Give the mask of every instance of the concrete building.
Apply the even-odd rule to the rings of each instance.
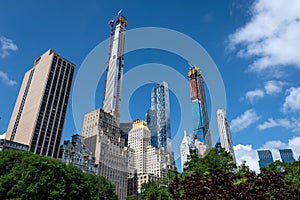
[[[223,147],[232,157],[234,163],[236,163],[235,154],[234,152],[232,140],[230,128],[226,114],[225,110],[221,109],[218,109],[217,112],[218,125],[220,137],[222,149]]]
[[[122,82],[124,62],[124,51],[125,35],[127,23],[126,19],[123,16],[119,15],[115,23],[115,28],[113,20],[110,22],[111,26],[111,34],[110,43],[111,45],[109,49],[109,59],[106,77],[105,92],[104,97],[103,110],[108,113],[111,113],[115,118],[118,124],[120,121],[120,112],[121,96]]]
[[[204,82],[200,69],[195,66],[193,66],[188,70],[188,75],[190,83],[191,96],[190,96],[192,107],[193,130],[194,134],[196,138],[194,138],[200,142],[196,145],[200,147],[199,152],[201,152],[205,153],[206,149],[210,149],[212,147],[211,136],[209,126],[208,113],[207,109],[205,93],[204,86]]]
[[[188,132],[184,131],[184,136],[181,143],[180,147],[181,159],[181,172],[183,172],[185,168],[184,167],[185,163],[189,160],[188,157],[190,155],[190,151],[191,149],[195,149],[193,141],[193,136],[186,133]]]
[[[124,146],[125,140],[121,136],[119,126],[114,117],[114,116],[109,113],[107,113],[102,109],[97,109],[85,115],[84,120],[82,134],[84,138],[84,142],[89,150],[92,152],[93,156],[95,156],[96,164],[98,164],[98,175],[103,176],[112,182],[116,187],[116,192],[120,200],[126,199],[127,194],[128,164],[128,154],[129,156],[128,149]]]
[[[293,153],[292,149],[281,149],[279,150],[282,161],[282,162],[287,163],[291,163],[295,161],[293,154]]]
[[[151,138],[151,142],[152,146],[159,148],[164,147],[169,147],[169,152],[172,152],[171,145],[170,141],[171,141],[170,118],[170,104],[168,84],[165,82],[161,82],[157,87],[152,89],[151,98],[151,108],[147,111],[146,116],[146,121],[150,130],[152,136]]]
[[[147,126],[145,121],[140,120],[136,120],[133,124],[133,128],[129,131],[128,136],[128,146],[134,150],[134,154],[135,164],[134,166],[137,171],[137,174],[142,174],[147,173],[146,165],[147,159],[146,161],[147,155],[147,147],[150,146],[151,142],[151,134]]]
[[[272,154],[270,150],[260,150],[256,151],[258,152],[259,159],[258,163],[259,162],[260,169],[264,168],[268,166],[272,163],[274,162]]]
[[[67,164],[71,163],[75,166],[82,170],[83,172],[93,174],[97,174],[98,172],[97,166],[95,162],[95,158],[89,150],[84,143],[82,135],[76,134],[72,136],[72,140],[70,142],[69,140],[65,141],[64,142],[60,147],[59,159],[63,161]]]
[[[167,173],[169,169],[175,169],[174,157],[173,153],[169,153],[166,147],[158,148],[151,145],[151,134],[149,130],[145,121],[139,120],[135,120],[133,124],[133,128],[129,131],[128,138],[128,145],[134,152],[134,156],[135,162],[134,167],[136,168],[138,180],[137,189],[138,193],[142,192],[141,191],[141,185],[146,182],[150,180],[157,180],[160,178],[164,177]]]
[[[34,61],[34,66],[25,74],[9,124],[6,136],[6,141],[8,141],[23,144],[28,146],[30,151],[34,153],[53,157],[57,158],[63,130],[71,88],[75,67],[75,65],[62,57],[57,53],[50,49]]]

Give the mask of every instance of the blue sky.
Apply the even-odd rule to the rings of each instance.
[[[24,73],[32,67],[33,61],[49,48],[53,49],[63,56],[77,65],[77,74],[83,61],[94,48],[109,36],[109,29],[108,22],[121,8],[128,21],[127,30],[145,27],[158,27],[171,29],[184,34],[201,44],[216,64],[223,80],[226,92],[227,102],[227,116],[231,124],[233,141],[238,162],[245,159],[252,169],[258,169],[256,149],[266,148],[271,149],[275,159],[279,159],[277,149],[282,148],[293,148],[296,157],[300,156],[300,118],[300,83],[299,79],[300,71],[299,39],[300,33],[300,3],[296,0],[290,1],[288,5],[282,0],[271,2],[259,0],[255,1],[219,1],[215,0],[191,1],[119,1],[90,1],[86,2],[62,1],[14,1],[1,1],[0,17],[0,134],[5,132],[21,85]],[[150,63],[158,63],[169,66],[179,72],[185,79],[189,67],[186,60],[172,53],[155,49],[143,49],[125,54],[125,73],[140,65]],[[155,85],[150,83],[142,86],[132,94],[128,107],[133,119],[137,118],[144,119],[145,112],[150,106],[150,91]],[[179,94],[171,93],[171,122],[172,136],[176,135],[179,126],[180,106]],[[63,135],[63,139],[68,140],[72,134],[77,133],[74,123],[71,102],[71,98]],[[103,76],[99,83],[95,96],[96,107],[101,107],[103,98]],[[192,124],[186,123],[182,127],[190,132]],[[207,90],[208,105],[210,104],[209,94]],[[98,56],[107,59],[107,54]],[[180,41],[173,41],[180,45]]]

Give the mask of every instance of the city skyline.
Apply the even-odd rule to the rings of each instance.
[[[121,8],[130,22],[130,29],[149,26],[166,27],[186,34],[203,45],[218,66],[224,82],[227,94],[227,116],[230,122],[232,130],[232,137],[238,163],[242,160],[246,160],[252,169],[258,169],[256,149],[268,148],[275,152],[279,148],[292,148],[296,159],[300,153],[296,147],[300,144],[299,131],[299,90],[299,62],[295,56],[297,40],[294,41],[293,33],[297,33],[297,12],[289,12],[288,8],[299,9],[299,3],[293,0],[289,6],[284,6],[283,0],[271,5],[267,2],[257,1],[242,4],[237,1],[220,2],[216,1],[186,4],[179,6],[164,2],[157,2],[141,6],[136,2],[129,3],[103,2],[93,1],[89,4],[71,4],[74,13],[55,12],[57,16],[52,12],[45,12],[45,7],[54,10],[68,10],[71,3],[63,2],[59,8],[47,2],[39,5],[35,2],[21,3],[12,2],[2,2],[5,9],[0,15],[0,24],[3,29],[0,34],[1,42],[1,57],[0,61],[1,93],[1,107],[0,134],[6,131],[23,75],[30,67],[33,59],[49,48],[53,48],[77,64],[78,68],[90,51],[100,42],[109,37],[109,27],[106,22]],[[157,62],[169,65],[181,73],[187,80],[186,73],[188,67],[187,62],[163,51],[154,51],[148,49],[128,54],[125,63],[124,73],[144,62],[153,63]],[[144,120],[144,114],[149,106],[148,97],[153,86],[150,82],[136,91],[132,97],[129,107],[133,119],[139,118]],[[177,133],[180,113],[178,101],[170,89],[172,139]],[[72,112],[69,108],[63,135],[63,139],[69,139],[71,135],[78,132],[74,125]],[[270,17],[278,8],[282,8],[281,13],[264,32],[254,32],[263,22],[263,16]],[[103,96],[103,89],[100,83],[97,95],[96,107],[101,107]],[[273,159],[281,158],[277,151]],[[35,14],[35,18],[28,16],[27,12]],[[274,35],[278,35],[278,40],[274,41]],[[208,109],[210,115],[217,115]],[[283,21],[291,21],[287,26]],[[198,26],[194,26],[195,21],[199,22]],[[192,126],[186,123],[186,129]],[[261,43],[266,48],[259,48]],[[262,9],[268,11],[263,14]],[[108,55],[103,55],[106,60]],[[155,11],[156,15],[151,14]],[[284,49],[279,51],[275,49]]]

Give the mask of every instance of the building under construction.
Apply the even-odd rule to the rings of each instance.
[[[96,163],[98,166],[98,174],[105,177],[115,185],[117,195],[120,200],[125,200],[127,195],[128,163],[128,158],[129,152],[127,147],[125,147],[125,140],[121,137],[120,130],[120,114],[121,92],[124,61],[124,48],[125,34],[127,23],[126,19],[119,12],[116,18],[110,21],[111,30],[110,35],[110,44],[108,52],[108,60],[106,72],[105,92],[104,95],[103,109],[99,108],[90,112],[85,115],[84,120],[82,134],[84,138],[84,142],[95,157]]]
[[[192,65],[188,72],[189,82],[190,80],[190,86],[191,96],[190,96],[192,107],[192,111],[193,129],[196,148],[198,143],[199,144],[205,145],[205,149],[204,150],[208,148],[211,148],[212,144],[211,140],[211,136],[209,128],[208,112],[207,109],[205,93],[204,86],[204,82],[200,69],[195,66]],[[201,151],[198,146],[199,152],[201,155]]]

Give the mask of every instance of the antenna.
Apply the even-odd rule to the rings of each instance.
[[[189,61],[188,62],[188,63],[192,68],[195,67],[197,67]]]

